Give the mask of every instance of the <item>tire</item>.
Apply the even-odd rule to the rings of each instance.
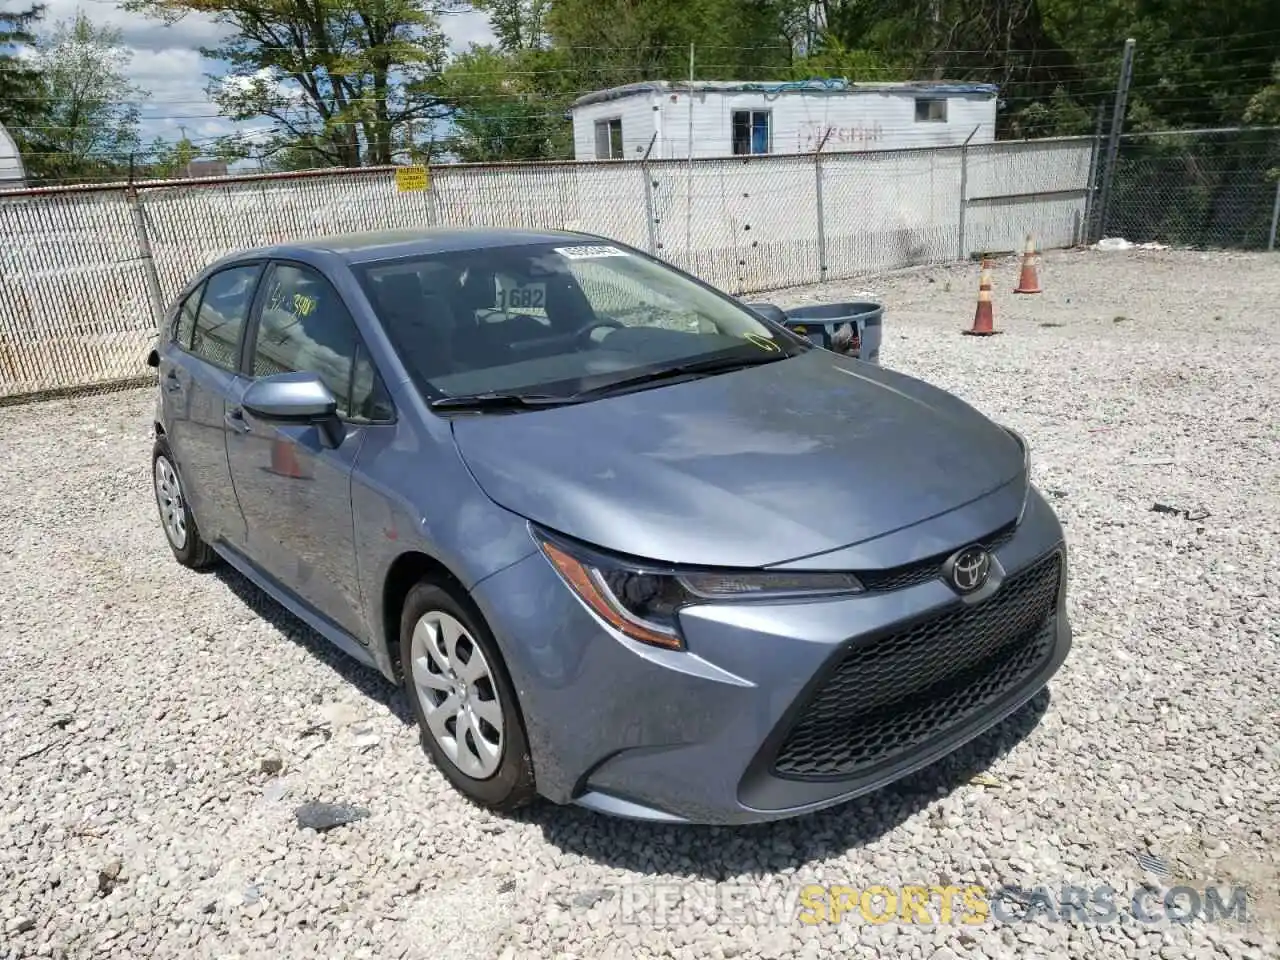
[[[208,568],[218,561],[218,556],[202,538],[183,492],[181,482],[172,453],[165,439],[158,437],[153,449],[153,489],[165,538],[178,562],[186,567],[198,570]]]
[[[497,812],[508,812],[531,803],[537,795],[525,728],[511,681],[497,645],[477,609],[431,580],[422,580],[409,591],[402,610],[400,630],[400,658],[403,688],[420,730],[423,748],[453,786],[475,803]]]

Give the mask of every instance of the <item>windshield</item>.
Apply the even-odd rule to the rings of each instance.
[[[431,399],[493,393],[567,396],[689,363],[732,366],[779,360],[809,348],[806,342],[770,327],[741,306],[653,260],[613,245],[572,242],[492,248],[365,264],[357,268],[360,280],[404,364]]]

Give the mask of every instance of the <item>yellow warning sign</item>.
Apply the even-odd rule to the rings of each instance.
[[[396,169],[395,174],[397,189],[401,192],[423,191],[429,189],[430,183],[430,177],[427,167],[419,165],[417,166],[401,166]]]

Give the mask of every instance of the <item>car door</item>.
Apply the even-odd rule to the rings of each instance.
[[[176,318],[170,350],[163,351],[158,369],[167,438],[180,474],[184,493],[205,539],[211,543],[222,541],[241,548],[245,540],[246,529],[228,466],[226,446],[226,401],[241,390],[239,371],[242,341],[263,264],[255,262],[231,266],[213,273],[183,301]]]
[[[320,613],[357,638],[363,638],[351,492],[353,467],[370,424],[392,418],[384,387],[362,343],[355,322],[337,290],[315,268],[286,260],[269,264],[250,327],[245,376],[237,401],[253,379],[285,372],[314,372],[338,399],[338,413],[344,424],[343,437],[335,449],[324,444],[316,426],[265,423],[235,404],[229,415],[236,425],[228,435],[228,461],[248,530],[248,556],[264,571]]]

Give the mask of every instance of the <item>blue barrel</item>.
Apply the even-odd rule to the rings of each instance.
[[[781,321],[794,332],[806,337],[815,344],[825,349],[851,353],[860,359],[878,364],[882,336],[884,305],[878,302],[854,301],[798,307],[783,311],[785,318]],[[858,349],[851,351],[852,332],[856,330]]]

